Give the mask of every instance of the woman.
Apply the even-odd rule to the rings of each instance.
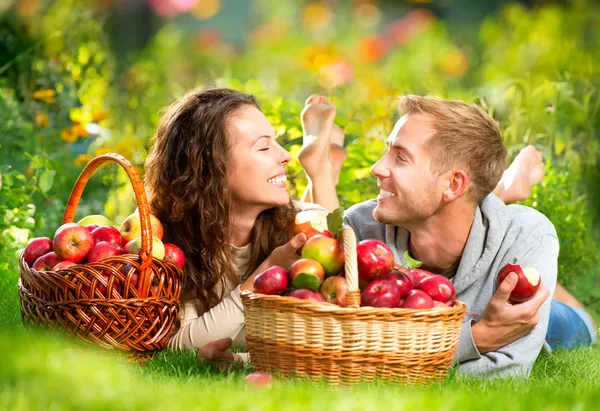
[[[164,240],[179,246],[186,256],[181,315],[169,342],[171,348],[199,348],[211,341],[226,338],[234,340],[234,345],[245,346],[243,309],[240,294],[243,290],[252,290],[255,276],[269,266],[279,265],[287,269],[298,257],[296,251],[306,242],[306,235],[300,234],[289,240],[289,228],[298,210],[321,207],[303,203],[292,203],[286,189],[285,165],[290,161],[290,154],[277,143],[274,130],[260,110],[254,97],[233,90],[215,88],[193,91],[172,105],[161,120],[146,162],[146,179],[151,211],[165,226]],[[310,121],[311,113],[305,113],[305,118]],[[315,123],[316,131],[321,126]]]

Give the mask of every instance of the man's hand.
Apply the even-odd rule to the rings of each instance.
[[[201,348],[198,352],[198,361],[210,361],[215,363],[222,369],[226,369],[236,361],[240,361],[239,355],[234,355],[229,349],[232,343],[232,338],[224,338],[222,339],[210,342]]]
[[[285,244],[274,249],[269,256],[254,272],[251,276],[240,285],[240,289],[243,291],[252,291],[254,286],[254,281],[257,275],[272,266],[277,265],[281,267],[287,271],[294,262],[301,258],[297,252],[304,244],[307,240],[307,236],[303,233],[299,233]]]
[[[514,305],[508,302],[509,296],[516,285],[518,278],[515,273],[510,273],[500,285],[488,304],[479,322],[472,326],[473,339],[480,353],[491,352],[511,343],[532,332],[539,320],[538,312],[542,305],[551,294],[543,282],[532,299],[523,303]]]

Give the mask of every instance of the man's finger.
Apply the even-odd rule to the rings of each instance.
[[[499,286],[492,299],[499,301],[504,302],[504,303],[508,301],[511,293],[517,284],[518,278],[517,274],[511,271],[504,280]]]
[[[541,282],[540,286],[533,297],[529,300],[521,304],[521,308],[531,311],[533,315],[538,312],[540,308],[543,304],[550,296],[550,292],[547,286],[542,282]]]

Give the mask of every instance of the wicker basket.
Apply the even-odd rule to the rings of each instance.
[[[422,310],[386,308],[360,307],[360,291],[358,287],[355,234],[350,227],[344,227],[342,235],[345,253],[345,271],[349,289],[345,307],[293,298],[244,292],[242,296],[245,311],[246,339],[253,366],[260,371],[282,374],[286,377],[299,376],[325,381],[333,385],[372,381],[377,378],[387,381],[410,383],[439,382],[446,377],[458,344],[459,334],[466,308],[463,303],[457,302],[453,307]]]
[[[94,263],[77,265],[56,271],[39,272],[27,266],[22,253],[19,259],[21,277],[19,281],[20,305],[22,320],[25,326],[42,326],[66,331],[79,340],[106,348],[114,348],[135,353],[151,352],[165,347],[169,332],[177,316],[179,308],[179,298],[183,273],[179,267],[172,263],[151,257],[152,237],[148,204],[142,182],[132,165],[122,156],[115,154],[106,154],[95,158],[85,167],[77,180],[69,199],[63,218],[63,223],[72,222],[79,200],[88,180],[97,168],[106,162],[117,162],[127,171],[136,195],[142,226],[142,246],[139,254],[126,254],[113,257]],[[137,287],[134,287],[133,275],[138,275]]]

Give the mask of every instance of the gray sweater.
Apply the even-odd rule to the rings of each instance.
[[[544,346],[549,350],[545,340],[549,319],[551,297],[541,306],[539,313],[539,323],[530,334],[493,352],[482,354],[476,349],[470,327],[479,320],[497,287],[497,273],[506,263],[517,263],[525,267],[536,267],[552,296],[556,285],[559,244],[554,226],[544,215],[533,209],[517,205],[506,205],[491,193],[476,210],[474,221],[456,274],[451,280],[456,289],[458,299],[469,307],[462,326],[458,347],[453,362],[458,365],[458,374],[528,377],[534,362]],[[393,250],[395,261],[406,267],[403,255],[408,245],[409,231],[399,227],[380,223],[373,218],[372,213],[377,204],[377,200],[371,200],[352,206],[346,213],[345,220],[354,230],[359,241],[365,239],[377,239],[383,241]]]

